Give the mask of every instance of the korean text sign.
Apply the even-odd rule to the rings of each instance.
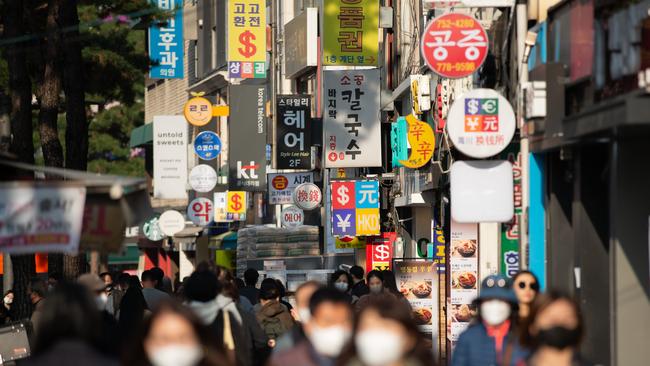
[[[311,131],[312,126],[311,117],[310,95],[277,95],[276,156],[276,165],[277,169],[311,169]]]
[[[266,1],[262,0],[229,0],[228,23],[228,66],[230,78],[266,78]]]
[[[150,70],[150,78],[184,78],[183,66],[184,52],[183,27],[183,0],[154,0],[153,3],[161,10],[170,12],[170,17],[161,23],[153,23],[149,28],[149,54],[153,64]]]
[[[346,70],[324,71],[324,142],[323,140],[326,168],[378,167],[382,165],[381,156],[381,143],[379,93],[379,69],[368,69],[366,70]]]
[[[1,186],[0,191],[0,251],[15,254],[42,252],[58,252],[75,253],[78,249],[82,227],[86,194],[86,189],[82,187],[48,186]]]
[[[324,0],[323,33],[323,65],[362,66],[377,66],[378,51],[379,7],[379,0]]]
[[[380,232],[380,209],[379,182],[370,180],[357,181],[331,181],[332,221],[332,236],[367,236],[378,235]]]
[[[397,238],[397,234],[394,232],[384,232],[379,235],[366,238],[367,242],[366,249],[366,273],[372,270],[391,270],[392,268],[393,253],[394,249],[394,244]]]
[[[437,340],[439,314],[438,313],[438,275],[435,263],[429,261],[417,260],[401,260],[395,259],[393,264],[397,288],[409,302],[413,311],[414,319],[422,332],[430,336],[429,339]]]
[[[488,52],[488,39],[487,34],[479,22],[473,17],[458,13],[447,13],[431,21],[425,28],[421,43],[421,52],[429,68],[442,77],[451,78],[461,78],[472,74],[483,64]]]
[[[154,197],[162,199],[183,199],[187,198],[187,193],[185,189],[188,179],[187,162],[188,126],[183,116],[154,116],[153,126],[154,178]]]
[[[293,203],[293,195],[295,188],[304,183],[313,183],[314,179],[312,171],[307,173],[292,173],[272,174],[268,174],[267,178],[268,180],[269,204],[289,204]]]

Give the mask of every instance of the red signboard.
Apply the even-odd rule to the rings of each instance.
[[[484,63],[488,50],[488,39],[486,31],[476,19],[468,15],[456,13],[448,13],[432,20],[425,29],[422,37],[421,52],[428,66],[440,76],[448,78],[461,78],[473,74]]]
[[[392,270],[392,264],[394,247],[394,243],[397,237],[397,232],[386,232],[379,236],[367,237],[366,254],[366,273],[372,270]]]

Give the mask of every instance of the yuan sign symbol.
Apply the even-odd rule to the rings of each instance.
[[[369,204],[373,204],[373,205],[378,203],[378,196],[377,198],[378,193],[374,184],[362,184],[359,190],[359,192],[362,196],[360,200],[359,199],[359,204],[363,204],[367,202]]]

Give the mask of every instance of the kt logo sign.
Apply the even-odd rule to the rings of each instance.
[[[256,162],[251,160],[249,165],[243,165],[241,161],[237,161],[237,179],[258,179],[259,177],[257,173],[257,169],[259,168],[259,165],[254,163]]]

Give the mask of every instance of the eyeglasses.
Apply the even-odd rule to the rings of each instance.
[[[524,289],[527,287],[534,291],[538,291],[539,289],[539,284],[535,282],[532,283],[520,282],[519,281],[518,286],[520,289]]]

